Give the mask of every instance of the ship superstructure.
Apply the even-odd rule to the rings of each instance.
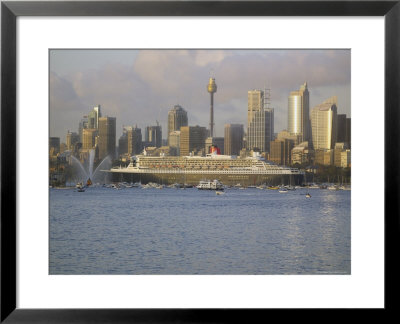
[[[299,184],[303,181],[304,173],[295,168],[280,166],[268,162],[259,157],[250,157],[242,158],[226,155],[209,154],[205,157],[197,156],[184,156],[180,157],[172,156],[155,156],[139,155],[131,157],[131,161],[127,167],[114,167],[110,171],[114,176],[114,180],[118,181],[125,180],[133,182],[139,181],[143,183],[151,182],[155,182],[167,184],[177,183],[198,184],[200,180],[209,179],[217,179],[225,185],[234,185],[240,182],[242,185],[269,184]]]

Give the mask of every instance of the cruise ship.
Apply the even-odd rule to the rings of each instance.
[[[131,157],[131,161],[127,167],[114,167],[109,170],[112,176],[112,181],[140,182],[143,184],[154,182],[166,185],[177,183],[183,184],[196,185],[203,180],[212,180],[216,179],[224,185],[230,186],[237,185],[245,186],[266,184],[271,185],[291,184],[292,185],[301,185],[304,180],[304,172],[297,169],[273,164],[256,155],[252,157],[243,158],[227,155],[220,155],[213,153],[206,156],[149,156],[145,154]]]

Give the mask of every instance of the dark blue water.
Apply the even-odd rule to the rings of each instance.
[[[106,188],[89,188],[82,193],[71,190],[50,189],[50,243],[49,274],[350,274],[351,231],[350,226],[350,191],[335,191],[316,189],[309,190],[313,198],[305,198],[307,190],[303,189],[281,193],[276,190],[247,189],[243,190],[226,190],[224,195],[217,195],[212,191],[200,191],[196,189],[150,189],[128,188],[121,190]]]

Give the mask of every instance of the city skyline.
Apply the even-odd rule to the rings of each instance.
[[[224,136],[224,125],[230,123],[247,125],[247,91],[254,89],[271,88],[271,100],[270,107],[275,109],[275,133],[287,128],[288,100],[289,93],[297,89],[306,81],[310,92],[310,110],[328,97],[336,95],[338,99],[338,113],[351,117],[350,100],[350,50],[139,50],[51,50],[50,61],[50,136],[59,138],[65,143],[67,131],[78,131],[78,121],[99,103],[102,107],[102,115],[116,117],[117,139],[122,133],[122,125],[136,125],[143,130],[147,126],[154,126],[157,120],[162,127],[165,140],[167,136],[168,111],[179,103],[187,112],[189,124],[209,127],[210,101],[206,87],[211,74],[216,80],[219,89],[214,98],[214,110],[215,136]]]

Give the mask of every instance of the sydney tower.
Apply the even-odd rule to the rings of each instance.
[[[214,122],[213,103],[213,96],[216,91],[217,93],[217,86],[215,82],[215,78],[210,78],[207,86],[207,90],[210,94],[210,100],[211,98],[210,107],[210,136],[212,139],[213,135]]]

